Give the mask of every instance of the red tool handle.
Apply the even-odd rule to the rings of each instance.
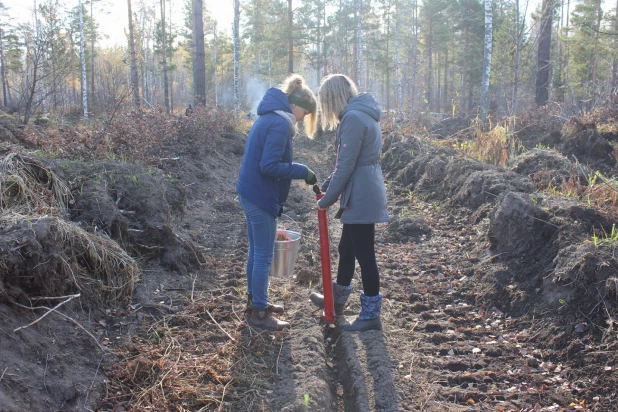
[[[327,214],[327,210],[318,210],[319,235],[320,241],[320,247],[322,274],[324,293],[324,311],[323,318],[325,323],[335,323],[336,317],[335,318],[332,284],[329,240],[328,231]],[[316,200],[320,200],[324,194],[316,192]]]

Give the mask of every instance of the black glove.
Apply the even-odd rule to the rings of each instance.
[[[317,182],[317,178],[314,172],[308,168],[307,174],[305,178],[305,180],[306,184],[311,185],[316,184]]]

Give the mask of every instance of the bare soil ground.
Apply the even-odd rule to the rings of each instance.
[[[68,255],[50,221],[40,215],[0,225],[0,411],[200,411],[342,411],[477,410],[516,411],[584,410],[611,411],[618,399],[617,265],[614,215],[595,206],[595,199],[566,196],[555,188],[568,181],[585,193],[589,163],[609,180],[615,171],[614,147],[602,136],[583,129],[564,136],[529,134],[529,147],[553,139],[556,149],[529,150],[508,168],[495,167],[463,157],[445,144],[400,133],[385,134],[382,164],[387,182],[391,222],[377,227],[377,246],[384,298],[383,331],[350,334],[324,327],[320,314],[307,299],[311,290],[322,290],[315,196],[305,184],[294,182],[281,227],[302,232],[302,243],[293,278],[271,278],[271,300],[284,304],[292,328],[285,332],[269,332],[248,327],[244,319],[246,238],[244,219],[234,189],[246,135],[229,132],[196,142],[177,140],[159,153],[158,160],[143,166],[111,160],[97,161],[55,158],[24,148],[24,138],[15,127],[5,127],[9,134],[2,156],[17,152],[68,185],[73,196],[63,220],[94,235],[114,240],[141,268],[131,295],[97,300],[107,290],[105,280],[91,278],[99,269],[79,254]],[[295,159],[311,166],[321,178],[330,174],[334,160],[333,136],[327,133],[311,141],[301,137],[295,140]],[[336,264],[340,223],[330,216],[331,259]],[[82,294],[29,327],[14,331],[40,318],[49,309],[74,292]],[[360,275],[345,315],[359,313]]]

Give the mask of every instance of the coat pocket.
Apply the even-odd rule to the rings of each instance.
[[[349,206],[350,201],[352,193],[353,185],[354,181],[353,180],[353,174],[348,181],[348,182],[342,195],[341,194],[340,204],[340,208],[343,209],[347,209]]]

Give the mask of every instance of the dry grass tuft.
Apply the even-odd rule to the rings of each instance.
[[[240,310],[244,302],[231,290],[200,294],[192,303],[187,299],[181,303],[185,309],[181,312],[164,316],[141,330],[131,343],[119,349],[122,360],[107,368],[111,380],[105,402],[112,408],[120,406],[134,410],[186,411],[191,410],[229,410],[232,403],[236,406],[245,404],[247,410],[262,410],[256,400],[261,399],[258,392],[265,384],[259,380],[264,374],[264,365],[271,363],[258,357],[265,352],[265,345],[275,349],[283,338],[274,332],[259,333],[245,326]]]
[[[10,285],[18,286],[32,294],[47,296],[62,295],[79,291],[86,300],[97,303],[117,305],[123,305],[129,302],[139,273],[139,265],[116,242],[103,235],[89,233],[72,222],[64,220],[72,197],[66,184],[38,161],[15,153],[8,153],[0,162],[0,243],[11,247],[0,248],[0,292]]]
[[[8,212],[20,214],[61,215],[66,214],[68,202],[72,199],[69,188],[52,172],[36,160],[14,153],[9,153],[0,160],[0,208],[4,213]]]
[[[474,131],[475,139],[472,141],[465,141],[459,144],[457,149],[476,160],[498,166],[506,166],[510,160],[516,156],[522,151],[523,147],[519,141],[512,132],[514,119],[510,119],[501,124],[496,125],[487,132],[483,131],[483,123],[477,118],[471,122],[471,127]]]
[[[130,301],[139,273],[139,265],[116,242],[105,236],[97,235],[87,232],[73,223],[54,216],[46,216],[30,217],[13,213],[4,213],[0,218],[0,227],[7,237],[21,236],[22,231],[13,232],[7,228],[25,227],[31,232],[36,234],[36,240],[25,237],[12,240],[19,245],[19,249],[0,253],[0,282],[21,285],[27,290],[49,296],[59,295],[79,291],[86,300],[100,304],[125,305]],[[16,259],[16,254],[20,254],[20,249],[29,249],[28,258],[34,261],[47,259],[44,267],[38,264],[33,267],[23,260]]]
[[[579,183],[579,179],[573,172],[571,178],[563,182],[561,189],[563,193],[569,196],[576,196],[590,207],[594,207],[611,218],[618,219],[618,181],[614,178],[605,177],[598,171],[588,177],[587,185]]]

